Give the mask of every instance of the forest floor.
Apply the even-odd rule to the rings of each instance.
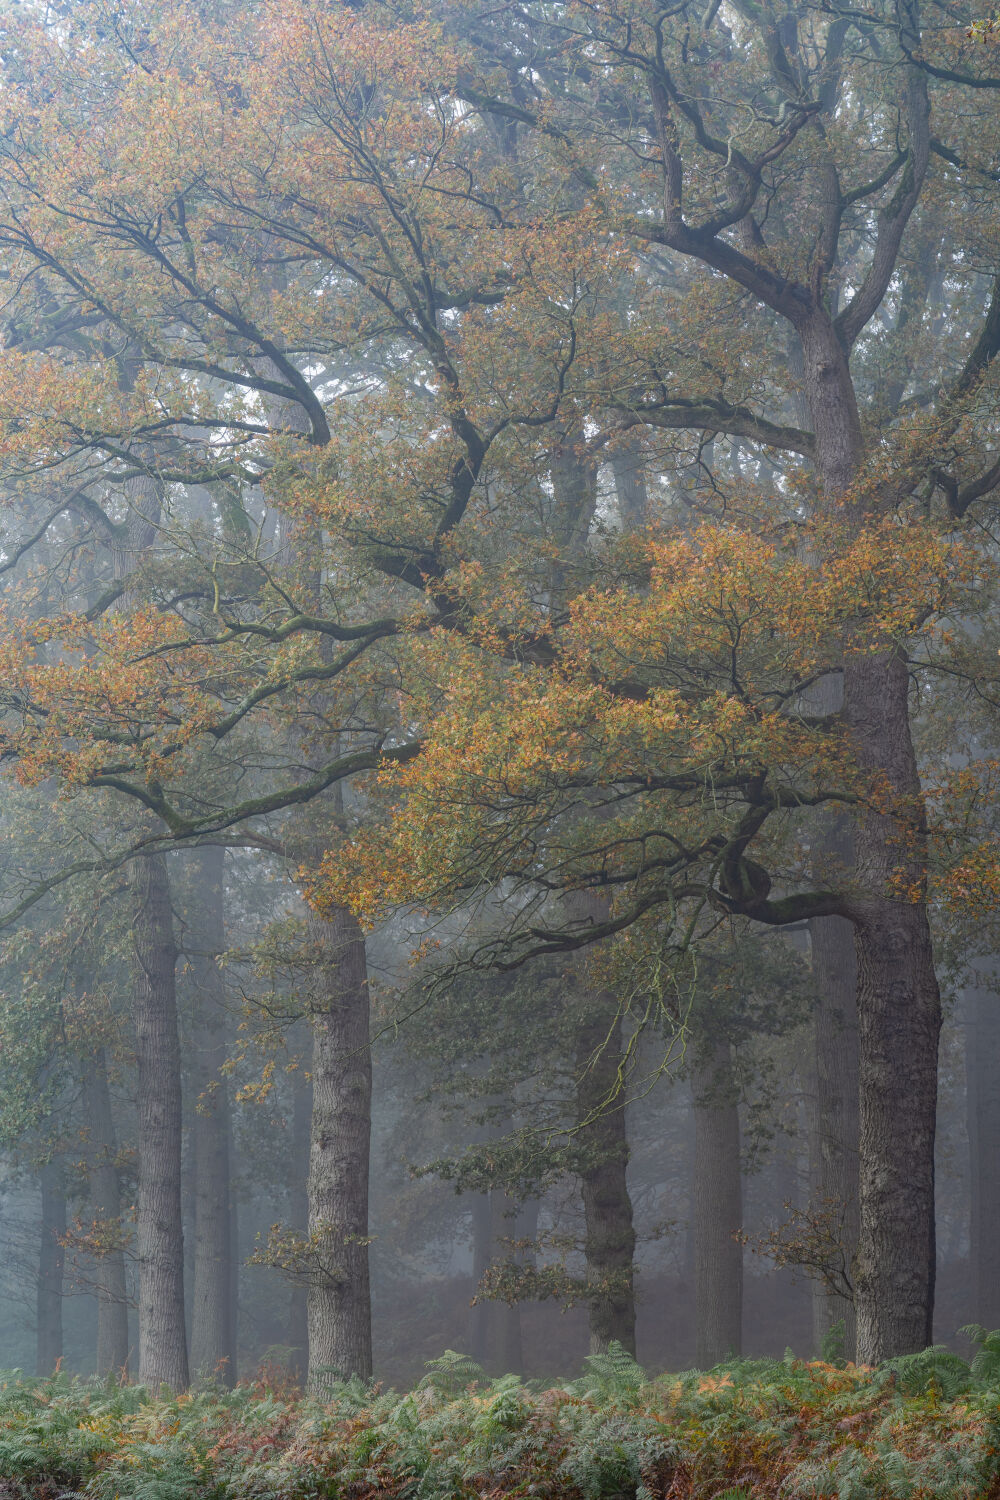
[[[709,1372],[647,1380],[628,1357],[615,1351],[589,1360],[582,1379],[542,1390],[511,1377],[478,1381],[468,1361],[451,1353],[435,1363],[418,1387],[404,1396],[355,1382],[331,1384],[321,1400],[281,1391],[265,1380],[229,1392],[205,1387],[178,1398],[152,1399],[143,1387],[100,1384],[61,1376],[42,1381],[9,1375],[0,1388],[0,1495],[38,1500],[327,1500],[504,1500],[532,1496],[547,1500],[805,1500],[988,1500],[1000,1500],[1000,1362],[986,1351],[970,1367],[948,1351],[934,1350],[870,1370],[791,1359],[731,1363]]]

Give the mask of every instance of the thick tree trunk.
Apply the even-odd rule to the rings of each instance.
[[[67,1226],[65,1190],[61,1167],[50,1161],[39,1172],[41,1208],[38,1279],[37,1286],[36,1373],[41,1376],[51,1375],[63,1357],[63,1342],[64,1240]]]
[[[194,1032],[194,1097],[193,1136],[195,1179],[195,1228],[191,1368],[198,1375],[214,1375],[230,1386],[236,1377],[235,1331],[232,1318],[232,1219],[230,1174],[231,1136],[227,1081],[223,1068],[227,1058],[225,994],[217,956],[225,951],[224,906],[224,849],[207,848],[195,854],[195,896],[189,956],[197,1010]]]
[[[368,1205],[372,1071],[371,1067],[369,1006],[364,939],[354,915],[340,907],[329,922],[310,919],[310,930],[323,955],[323,1004],[313,1012],[313,1107],[309,1186],[309,1228],[320,1253],[308,1287],[308,1323],[311,1383],[320,1371],[368,1377],[372,1374],[371,1320],[368,1247]]]
[[[591,1352],[604,1352],[614,1340],[634,1356],[636,1348],[633,1257],[635,1246],[632,1206],[627,1184],[628,1147],[624,1102],[619,1075],[622,1053],[622,1021],[618,1002],[613,995],[596,992],[588,994],[578,1033],[576,1057],[577,1140],[581,1159],[580,1177],[585,1221],[584,1251],[589,1292]]]
[[[814,1134],[815,1159],[812,1175],[814,1209],[834,1214],[838,1219],[844,1271],[853,1285],[859,1226],[858,1178],[859,1088],[859,1044],[856,995],[855,935],[851,922],[832,916],[810,922],[812,964],[819,992],[813,1025],[816,1091]],[[813,1282],[814,1337],[817,1352],[835,1322],[844,1321],[844,1356],[853,1360],[856,1353],[856,1321],[853,1301],[836,1293],[826,1282]]]
[[[844,717],[859,767],[874,781],[875,798],[854,820],[856,891],[850,902],[856,942],[859,1037],[859,1236],[855,1275],[858,1358],[869,1363],[923,1348],[931,1337],[934,1294],[934,1146],[937,1094],[937,1058],[941,1013],[926,907],[926,834],[920,785],[909,727],[907,662],[896,646],[848,639],[844,644]],[[846,352],[826,312],[818,308],[800,323],[805,390],[815,437],[817,464],[827,496],[846,506],[845,517],[860,527],[869,516],[862,500],[852,501],[851,490],[864,455],[864,440]]]
[[[124,1253],[120,1245],[122,1210],[120,1179],[116,1163],[117,1145],[108,1080],[106,1057],[103,1048],[83,1064],[82,1094],[90,1136],[88,1171],[91,1209],[97,1233],[106,1225],[115,1246],[96,1259],[97,1297],[97,1329],[96,1372],[99,1377],[110,1375],[127,1376],[129,1361],[128,1300]]]
[[[991,986],[985,964],[981,983],[965,989],[967,1111],[970,1160],[970,1276],[973,1320],[991,1330],[1000,1327],[1000,994],[996,991],[995,961],[988,966],[995,980]]]
[[[742,1354],[743,1253],[738,1237],[743,1221],[739,1115],[732,1073],[731,1049],[728,1040],[719,1038],[706,1044],[704,1055],[696,1060],[692,1086],[695,1126],[693,1207],[695,1271],[696,1363],[706,1369],[729,1357]]]
[[[173,936],[171,904],[165,857],[158,855],[133,861],[129,881],[136,898],[133,934],[138,1101],[138,1161],[139,1171],[137,1237],[139,1273],[139,1380],[155,1388],[164,1383],[177,1392],[187,1387],[189,1377],[184,1313],[181,1172],[182,1111],[179,1044],[174,971],[176,955]]]
[[[861,918],[856,928],[860,1062],[860,1226],[856,1278],[858,1356],[866,1364],[921,1349],[932,1340],[935,1271],[934,1174],[938,1055],[941,1010],[925,901],[924,835],[919,784],[908,723],[908,667],[901,653],[848,655],[845,665],[846,714],[862,770],[883,776],[891,793],[903,804],[899,815],[868,809],[857,818],[855,839]]]

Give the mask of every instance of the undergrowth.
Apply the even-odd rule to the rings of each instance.
[[[60,1376],[44,1381],[7,1374],[0,1387],[0,1497],[22,1500],[488,1500],[756,1500],[1000,1500],[1000,1334],[970,1329],[980,1349],[970,1365],[940,1347],[869,1370],[836,1363],[777,1360],[734,1361],[706,1371],[650,1380],[620,1348],[589,1359],[579,1380],[548,1388],[507,1377],[489,1381],[465,1356],[449,1353],[433,1363],[416,1389],[403,1395],[329,1377],[319,1394],[303,1399],[256,1384],[229,1392],[207,1387],[176,1398],[154,1399],[144,1387],[107,1385]]]

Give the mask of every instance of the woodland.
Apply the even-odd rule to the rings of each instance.
[[[1000,1494],[1000,624],[1000,22],[961,0],[118,0],[3,1],[0,23],[0,1358],[0,1480],[12,1495],[207,1496],[937,1496]]]

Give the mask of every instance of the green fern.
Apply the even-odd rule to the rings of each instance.
[[[447,1348],[439,1358],[426,1362],[427,1374],[419,1381],[418,1389],[433,1389],[443,1396],[452,1397],[461,1394],[469,1385],[483,1381],[485,1372],[481,1366],[469,1356]]]
[[[950,1401],[970,1387],[972,1374],[969,1364],[943,1346],[937,1345],[913,1354],[901,1356],[885,1362],[877,1368],[881,1384],[894,1384],[903,1395],[912,1396],[935,1394]]]
[[[643,1370],[618,1341],[613,1341],[607,1351],[588,1356],[584,1361],[585,1373],[566,1387],[567,1393],[609,1403],[635,1398],[646,1380]]]
[[[570,1481],[586,1500],[620,1500],[627,1495],[639,1500],[652,1500],[655,1493],[645,1482],[664,1464],[674,1467],[677,1455],[673,1441],[666,1437],[661,1425],[650,1419],[619,1412],[609,1416],[599,1410],[583,1419],[573,1435],[566,1455],[559,1467],[560,1474]]]
[[[832,1323],[824,1333],[821,1340],[820,1357],[826,1363],[842,1368],[846,1365],[846,1321],[842,1318]]]
[[[975,1380],[985,1386],[992,1387],[1000,1385],[1000,1330],[988,1330],[978,1324],[969,1324],[958,1330],[960,1334],[979,1346],[971,1361],[971,1371]]]
[[[347,1379],[334,1367],[319,1366],[310,1369],[309,1380],[315,1394],[327,1403],[349,1411],[361,1411],[369,1405],[372,1394],[372,1386],[355,1373]]]
[[[524,1426],[530,1411],[526,1398],[527,1393],[518,1376],[508,1375],[492,1382],[489,1391],[489,1403],[473,1421],[473,1430],[478,1436],[491,1441],[504,1434],[517,1431]]]

